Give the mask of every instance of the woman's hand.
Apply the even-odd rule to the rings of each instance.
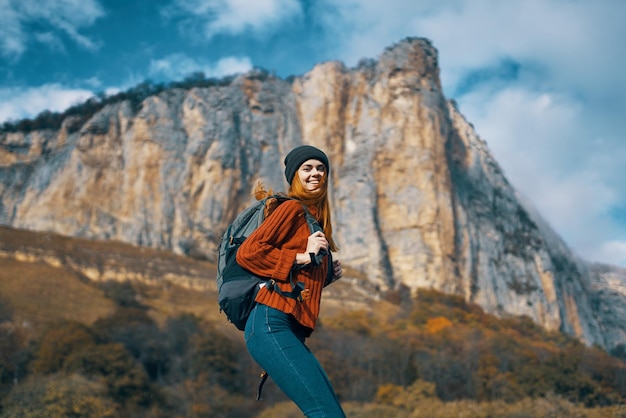
[[[306,252],[308,254],[312,253],[317,255],[321,249],[328,251],[329,244],[325,237],[324,233],[320,231],[314,233],[308,237]]]
[[[343,276],[343,273],[341,263],[339,260],[333,260],[333,271],[334,275],[333,277],[333,281],[335,281],[339,279]]]
[[[329,245],[328,241],[327,241],[323,232],[319,231],[312,234],[308,237],[306,251],[305,253],[297,253],[295,261],[296,265],[305,265],[311,263],[310,252],[316,255],[322,250],[328,251]]]

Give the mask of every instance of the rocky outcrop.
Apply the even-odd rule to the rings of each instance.
[[[21,230],[0,226],[0,259],[12,259],[23,263],[23,271],[42,263],[51,267],[51,274],[55,274],[54,269],[70,271],[85,281],[98,282],[112,281],[116,282],[131,281],[149,285],[167,286],[169,284],[205,292],[216,292],[216,280],[207,280],[208,277],[215,278],[215,266],[208,262],[174,254],[169,251],[157,250],[118,242],[89,240],[64,236],[52,233]]]
[[[625,342],[625,312],[610,311],[619,318],[608,322],[604,315],[624,286],[624,275],[606,275],[576,257],[534,210],[516,194],[482,140],[441,90],[436,49],[424,39],[407,39],[386,49],[377,60],[364,61],[356,68],[347,68],[340,62],[326,62],[290,82],[256,70],[236,78],[228,85],[187,89],[171,89],[147,98],[136,107],[128,100],[105,106],[77,131],[67,128],[73,123],[70,119],[57,131],[4,133],[0,137],[0,224],[89,238],[112,239],[212,260],[219,237],[234,215],[249,203],[252,186],[258,179],[275,190],[283,190],[282,158],[294,146],[305,142],[325,149],[331,158],[333,217],[342,261],[380,291],[406,286],[415,291],[424,286],[462,295],[498,315],[527,315],[550,330],[560,330],[609,348]]]
[[[598,318],[605,344],[605,347],[614,348],[620,345],[622,349],[625,348],[626,334],[626,269],[613,266],[593,263],[589,268],[590,286],[590,296],[592,307]]]

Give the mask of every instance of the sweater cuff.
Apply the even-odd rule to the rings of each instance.
[[[277,263],[275,267],[274,273],[272,278],[280,280],[287,280],[292,269],[296,259],[297,251],[295,250],[291,250],[283,249],[281,252],[281,256]]]

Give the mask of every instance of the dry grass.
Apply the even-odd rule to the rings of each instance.
[[[138,302],[147,307],[151,316],[160,323],[169,317],[190,313],[214,323],[225,322],[225,316],[220,314],[216,301],[217,295],[211,286],[215,277],[215,266],[207,262],[177,255],[170,252],[139,247],[117,242],[97,241],[67,237],[50,233],[41,233],[0,227],[0,301],[9,307],[14,323],[24,325],[33,335],[46,326],[59,320],[75,320],[89,324],[112,313],[116,303],[106,297],[99,283],[92,282],[74,268],[78,265],[112,269],[131,273],[139,271],[148,275],[150,284],[131,281],[137,293]],[[174,284],[167,278],[175,274],[184,283],[185,277],[189,277],[188,283],[196,283],[200,280],[207,280],[206,290],[193,289]]]
[[[100,317],[110,314],[114,308],[114,302],[104,297],[103,292],[94,286],[83,282],[72,271],[61,268],[55,268],[43,263],[34,263],[22,262],[7,258],[0,258],[0,296],[7,305],[12,313],[14,322],[21,324],[35,332],[48,325],[62,319],[79,321],[90,324]]]
[[[238,332],[234,326],[226,322],[226,318],[224,314],[220,313],[217,301],[217,295],[215,291],[200,291],[181,287],[167,282],[160,286],[140,286],[140,292],[138,300],[142,305],[149,307],[151,316],[157,323],[162,324],[167,318],[179,316],[183,314],[192,314],[211,323],[224,327],[226,331],[231,329]]]
[[[598,408],[585,408],[579,405],[575,405],[557,397],[527,399],[509,405],[503,402],[486,402],[480,403],[471,401],[443,402],[436,399],[429,399],[419,402],[413,410],[408,410],[387,405],[377,404],[363,404],[348,402],[343,405],[347,417],[362,418],[388,418],[393,417],[422,418],[579,418],[626,418],[626,406],[618,406]],[[291,402],[282,402],[262,411],[256,418],[270,418],[275,417],[292,418],[301,417],[303,413]]]

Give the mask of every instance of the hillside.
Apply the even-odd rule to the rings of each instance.
[[[0,298],[12,313],[13,321],[28,323],[35,333],[60,320],[73,320],[89,324],[112,313],[116,305],[110,298],[123,297],[123,293],[115,297],[112,283],[122,290],[127,282],[144,291],[137,295],[138,303],[150,306],[155,318],[161,320],[169,315],[190,313],[217,321],[219,312],[215,309],[215,266],[209,263],[175,255],[169,252],[138,247],[123,243],[70,238],[51,233],[43,233],[0,227]]]
[[[0,353],[0,410],[13,417],[17,408],[63,408],[79,400],[84,416],[232,416],[298,416],[284,397],[270,382],[262,406],[253,401],[258,370],[244,350],[241,334],[218,313],[211,264],[167,252],[140,248],[122,243],[92,241],[4,228],[0,229]],[[325,365],[351,416],[442,416],[470,407],[478,417],[499,411],[500,416],[514,416],[521,411],[543,417],[548,412],[590,417],[618,413],[626,398],[626,352],[616,352],[613,358],[598,348],[589,348],[559,332],[546,332],[526,318],[498,319],[459,297],[423,289],[413,301],[398,292],[388,292],[383,301],[342,295],[340,280],[323,307],[321,323],[308,344]],[[96,281],[82,274],[89,266],[120,281]],[[138,280],[138,270],[153,263],[149,274]],[[195,282],[193,288],[180,285]]]

